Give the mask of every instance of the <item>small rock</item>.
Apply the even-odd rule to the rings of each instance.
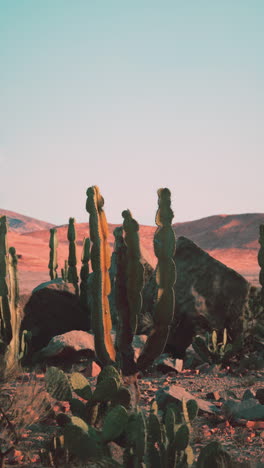
[[[240,419],[244,419],[252,421],[260,420],[264,419],[264,406],[258,403],[255,398],[254,399],[242,400],[241,402],[233,400],[229,400],[224,403],[222,407],[222,410],[225,416],[229,419],[233,419],[235,420]]]
[[[166,354],[162,354],[156,361],[155,359],[154,365],[156,366],[157,370],[165,374],[170,372],[173,371],[176,373],[178,373],[182,372],[183,366],[183,360],[181,359],[175,359],[171,358]]]
[[[195,398],[191,393],[187,392],[184,388],[177,385],[172,385],[159,390],[156,393],[156,398],[159,409],[165,409],[168,403],[175,402],[181,402],[183,398],[187,401],[191,399],[195,399],[197,403],[200,410],[211,414],[218,413],[219,409],[214,405],[204,400],[199,398]]]
[[[83,374],[86,377],[94,377],[98,376],[101,371],[101,369],[99,365],[94,361],[90,361],[87,366]]]

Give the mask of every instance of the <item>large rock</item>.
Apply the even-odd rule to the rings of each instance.
[[[32,332],[31,351],[37,351],[46,346],[52,337],[65,333],[72,330],[87,330],[86,318],[81,306],[79,298],[76,294],[72,284],[63,282],[60,278],[40,285],[34,289],[28,301],[24,307],[24,317],[21,326],[21,330],[25,329]]]
[[[239,274],[213,258],[194,243],[185,237],[178,237],[176,245],[175,259],[177,274],[177,278],[175,286],[175,309],[174,318],[165,351],[172,353],[174,357],[183,358],[187,348],[191,343],[194,335],[199,331],[217,329],[222,330],[226,327],[232,340],[242,333],[242,318],[247,308],[251,289],[250,284]],[[143,313],[152,313],[156,292],[155,277],[154,274],[144,290],[144,302]]]
[[[63,334],[55,336],[49,341],[48,345],[43,348],[34,355],[34,362],[45,360],[51,358],[60,358],[65,359],[71,357],[72,359],[75,355],[76,358],[81,355],[89,357],[95,357],[94,336],[90,333],[79,330],[73,330]]]
[[[77,360],[81,357],[94,358],[95,354],[94,335],[90,333],[80,330],[73,330],[66,333],[59,335],[53,337],[46,346],[34,354],[34,362],[38,362],[55,358],[59,361],[60,360],[71,359],[71,361]],[[147,335],[136,335],[133,339],[133,346],[135,354],[135,358],[137,359],[147,340]],[[115,342],[116,335],[114,331],[111,334],[112,341]]]

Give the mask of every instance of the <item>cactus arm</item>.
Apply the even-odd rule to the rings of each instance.
[[[171,225],[173,217],[173,213],[170,207],[171,203],[169,188],[158,189],[158,208],[156,216],[156,223],[158,227],[154,236],[154,250],[158,259],[158,263],[156,271],[156,280],[158,288],[157,299],[154,308],[154,328],[150,334],[141,354],[137,362],[139,370],[144,370],[155,358],[161,354],[166,343],[170,327],[174,314],[175,299],[174,286],[176,279],[176,269],[173,257],[175,253],[176,245],[176,240],[174,231]]]
[[[51,280],[58,278],[57,271],[56,271],[58,267],[57,258],[57,249],[58,245],[57,232],[56,228],[51,228],[50,231],[50,238],[49,245],[50,251],[49,262],[48,267],[50,271],[50,276]]]
[[[73,218],[69,218],[69,222],[67,236],[69,243],[68,269],[68,281],[74,285],[76,294],[78,295],[79,291],[78,290],[78,278],[77,269],[76,265],[77,265],[76,251],[75,238],[76,240],[75,223],[75,219]]]
[[[90,237],[92,242],[91,253],[91,260],[93,272],[93,285],[92,283],[93,295],[92,321],[95,338],[95,348],[97,356],[103,365],[109,364],[115,360],[115,351],[110,334],[112,326],[108,297],[111,287],[109,272],[110,264],[110,250],[107,242],[108,228],[105,214],[103,210],[104,200],[99,191],[98,186],[93,186],[87,189],[87,196],[86,209],[90,215],[89,219]]]

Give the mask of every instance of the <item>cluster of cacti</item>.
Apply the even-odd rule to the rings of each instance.
[[[138,370],[142,370],[149,366],[163,350],[167,339],[174,312],[174,284],[176,280],[176,270],[173,258],[176,246],[175,234],[171,224],[173,217],[171,206],[170,192],[167,188],[158,190],[158,210],[156,216],[156,222],[158,226],[154,239],[154,247],[158,262],[156,276],[158,291],[154,312],[154,327],[137,362],[135,364],[132,346],[132,341],[137,325],[137,318],[142,306],[142,295],[144,270],[141,261],[138,232],[139,228],[138,224],[132,217],[128,209],[122,213],[124,219],[123,228],[115,229],[115,248],[116,262],[115,301],[119,316],[120,323],[118,324],[117,345],[118,357],[121,357],[121,366],[124,374],[131,374]],[[110,314],[108,297],[111,288],[109,274],[110,261],[109,246],[107,242],[108,226],[103,208],[104,200],[97,186],[88,188],[86,209],[90,214],[90,233],[92,244],[91,254],[92,266],[94,274],[93,283],[93,295],[92,320],[95,337],[95,349],[98,358],[103,365],[110,364],[116,360],[116,356],[110,333],[112,324]],[[123,230],[125,234],[123,239]]]
[[[88,381],[82,374],[75,372],[68,379],[64,372],[54,367],[47,368],[46,377],[47,390],[56,400],[69,401],[71,411],[73,416],[68,416],[63,413],[59,414],[57,418],[58,424],[64,428],[65,446],[72,453],[82,459],[105,456],[109,456],[108,442],[117,439],[123,431],[126,425],[128,417],[127,408],[130,408],[131,398],[131,394],[127,387],[122,385],[121,378],[117,370],[112,366],[105,366],[98,377],[96,387],[93,393]],[[94,425],[102,424],[102,430],[95,430]]]
[[[264,305],[264,226],[262,223],[259,228],[259,238],[260,248],[258,254],[258,261],[260,268],[259,279],[259,283],[260,283],[262,287],[262,292],[261,290],[262,296],[262,301]]]
[[[58,266],[57,257],[57,250],[58,244],[57,233],[57,229],[55,228],[51,228],[50,231],[50,239],[49,244],[50,252],[48,268],[49,268],[50,276],[51,280],[55,280],[58,276],[57,271]]]
[[[223,340],[219,341],[219,336],[216,330],[213,330],[211,334],[207,332],[205,335],[205,339],[200,336],[196,336],[193,341],[192,345],[194,349],[203,361],[212,364],[219,364],[226,365],[229,361],[240,349],[242,344],[240,340],[238,340],[232,345],[231,343],[227,343],[227,329],[225,328],[222,335],[222,339]]]
[[[19,333],[20,323],[18,307],[19,293],[17,267],[17,258],[16,251],[12,246],[8,251],[7,242],[7,220],[5,215],[0,218],[0,350],[1,368],[7,369],[12,367],[18,362],[19,348]]]
[[[63,371],[53,367],[48,368],[46,375],[46,381],[47,389],[52,396],[58,400],[69,401],[72,415],[61,413],[57,416],[57,422],[63,428],[64,442],[65,448],[72,454],[84,461],[91,458],[112,457],[107,442],[114,441],[124,447],[124,467],[134,466],[159,467],[169,468],[176,466],[186,467],[192,465],[194,459],[192,450],[189,443],[191,428],[191,423],[197,414],[198,408],[196,400],[183,401],[181,407],[174,405],[169,405],[161,421],[158,412],[157,404],[153,402],[149,416],[145,417],[141,411],[129,411],[131,398],[129,390],[122,385],[119,373],[113,366],[105,366],[98,377],[96,387],[93,393],[86,378],[81,373],[73,373],[68,379]],[[74,394],[81,398],[76,398]]]
[[[197,414],[198,410],[197,404],[195,400],[190,400],[183,403],[181,408],[175,404],[169,405],[161,420],[158,414],[158,410],[156,402],[153,403],[148,418],[145,417],[142,412],[132,413],[129,417],[128,424],[125,432],[126,438],[126,442],[124,454],[124,466],[146,466],[147,468],[156,467],[165,468],[180,467],[184,468],[192,465],[194,461],[193,451],[189,443],[190,441],[191,423]]]

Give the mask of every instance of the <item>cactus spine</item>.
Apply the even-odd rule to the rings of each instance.
[[[95,338],[95,348],[97,356],[103,365],[109,364],[115,360],[115,351],[110,334],[112,326],[108,296],[111,290],[110,276],[108,271],[110,267],[110,249],[107,242],[108,228],[106,217],[103,208],[104,204],[104,200],[97,186],[93,186],[87,189],[87,196],[86,209],[89,214],[90,237],[92,242],[91,253],[91,260],[93,272],[92,287],[93,295],[92,318],[93,327]]]
[[[58,245],[57,232],[56,228],[51,228],[50,231],[50,237],[49,246],[50,250],[49,263],[48,267],[50,271],[50,277],[52,281],[58,277],[57,271],[56,271],[58,267],[57,258],[57,249]]]
[[[260,270],[259,277],[259,281],[262,287],[261,293],[262,299],[263,304],[264,302],[264,224],[261,224],[259,228],[259,237],[260,249],[258,253],[258,262],[261,269]]]
[[[76,240],[75,223],[75,219],[73,218],[69,218],[69,222],[67,236],[69,243],[68,269],[68,281],[74,285],[76,294],[78,295],[78,278],[77,269],[76,265],[77,265],[76,251],[75,238]]]
[[[173,318],[175,301],[174,286],[176,279],[176,270],[175,263],[173,259],[176,247],[176,240],[174,231],[171,225],[173,217],[173,212],[171,209],[171,194],[169,189],[165,188],[158,189],[158,209],[156,215],[156,223],[158,227],[154,236],[154,250],[158,260],[156,271],[156,280],[158,288],[157,299],[154,308],[154,328],[150,334],[143,350],[138,360],[138,368],[141,370],[147,367],[155,358],[161,354],[166,343],[171,323]]]

